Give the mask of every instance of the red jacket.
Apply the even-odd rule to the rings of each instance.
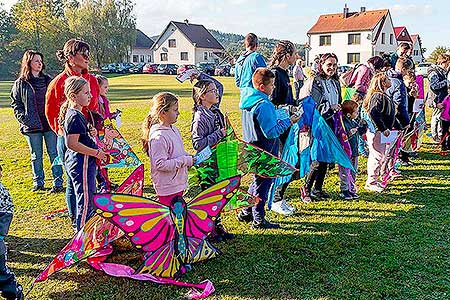
[[[86,72],[82,74],[76,72],[66,66],[65,70],[54,78],[50,83],[47,90],[46,96],[45,113],[49,124],[51,128],[55,133],[60,134],[58,120],[59,113],[61,105],[66,101],[66,97],[64,93],[64,82],[68,77],[73,76],[80,76],[86,79],[89,83],[92,96],[91,100],[88,106],[83,108],[83,112],[86,118],[88,118],[88,110],[92,110],[98,112],[98,99],[100,90],[98,82],[95,76]]]

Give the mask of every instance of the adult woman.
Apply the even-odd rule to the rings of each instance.
[[[50,127],[45,116],[45,96],[49,84],[51,80],[49,76],[43,73],[45,67],[42,54],[33,50],[27,50],[23,56],[20,75],[18,79],[14,82],[11,93],[11,105],[13,109],[20,126],[20,130],[26,139],[31,153],[31,162],[33,177],[33,191],[44,190],[44,180],[45,176],[43,168],[43,139],[45,142],[51,165],[57,156],[57,137]],[[62,167],[59,165],[52,166],[53,184],[51,192],[63,192]]]
[[[321,56],[319,61],[317,73],[306,83],[302,89],[301,95],[310,95],[316,103],[319,112],[333,131],[335,127],[334,120],[334,114],[341,110],[340,104],[342,103],[341,88],[337,74],[337,56],[333,53],[326,53]],[[315,161],[311,163],[310,171],[306,177],[306,182],[301,191],[301,197],[304,202],[309,202],[311,197],[322,199],[331,198],[328,194],[322,190],[324,181],[328,167],[328,163],[324,162]],[[314,184],[314,190],[312,188]]]
[[[57,51],[57,56],[60,61],[64,62],[65,66],[64,70],[52,80],[48,88],[46,99],[45,113],[51,128],[58,136],[57,145],[58,154],[63,160],[67,149],[65,145],[63,127],[58,118],[61,105],[67,100],[64,94],[64,81],[71,76],[81,76],[89,82],[92,97],[87,108],[82,111],[88,121],[90,118],[88,110],[98,111],[99,85],[95,76],[88,73],[89,63],[89,45],[81,40],[73,39],[69,39],[65,44],[62,50]],[[72,183],[69,176],[67,176],[66,198],[69,214],[73,220],[76,202]]]

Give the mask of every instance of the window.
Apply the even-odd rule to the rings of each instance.
[[[132,60],[133,63],[137,63],[139,59],[139,55],[133,55]]]
[[[175,48],[176,46],[176,40],[174,39],[170,39],[168,40],[169,48]]]
[[[145,62],[145,55],[140,55],[140,61],[141,63]]]
[[[152,56],[151,55],[147,55],[147,62],[151,62],[152,60]]]
[[[188,60],[188,52],[182,52],[180,53],[181,57],[181,60],[186,61]]]
[[[319,37],[320,38],[319,45],[322,46],[327,46],[331,45],[331,35],[324,35]]]
[[[208,60],[208,52],[204,52],[204,60]]]
[[[360,53],[348,53],[347,56],[347,63],[350,64],[355,64],[360,63]]]
[[[348,37],[348,44],[351,45],[355,44],[358,45],[361,43],[361,34],[349,34]]]
[[[161,61],[168,61],[168,54],[166,53],[161,53],[160,57],[161,55]]]
[[[390,44],[393,45],[394,43],[394,35],[392,34],[390,34]]]
[[[419,50],[414,50],[414,56],[418,56],[419,54]]]
[[[382,38],[381,36],[382,40],[381,38],[381,44],[385,44],[385,33],[382,33]]]
[[[401,35],[403,38],[406,34],[404,30],[401,34]]]

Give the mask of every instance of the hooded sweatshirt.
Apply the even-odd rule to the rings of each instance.
[[[276,115],[275,106],[270,100],[268,95],[254,88],[247,87],[241,89],[241,100],[239,106],[242,111],[242,117],[243,137],[244,141],[251,143],[275,155],[278,155],[279,137],[283,132],[291,126],[290,119],[279,120]]]
[[[242,88],[249,87],[253,87],[252,81],[252,77],[255,70],[259,67],[266,67],[266,64],[262,55],[256,52],[252,52],[246,51],[240,56],[236,62],[235,67],[235,82],[237,87]]]
[[[165,196],[174,194],[183,191],[187,189],[188,173],[188,167],[193,166],[193,157],[184,150],[183,142],[179,131],[174,125],[170,126],[156,124],[151,126],[149,137],[149,154],[151,165],[151,175],[154,187],[158,196]]]

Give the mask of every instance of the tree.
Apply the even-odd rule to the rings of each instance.
[[[4,79],[6,78],[10,78],[14,71],[17,71],[16,61],[15,57],[17,55],[10,46],[13,37],[17,32],[12,21],[12,19],[8,11],[4,10],[0,2],[0,78]]]
[[[448,51],[450,50],[450,48],[448,48],[444,46],[438,46],[430,55],[427,60],[428,61],[434,63],[436,63],[437,59],[439,55],[444,54]]]

